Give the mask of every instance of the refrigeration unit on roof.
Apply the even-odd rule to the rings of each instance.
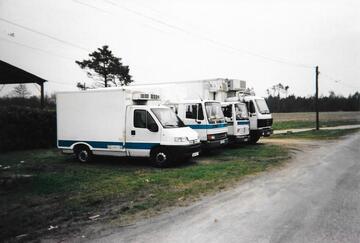
[[[229,92],[230,91],[245,91],[246,89],[246,81],[235,79],[229,79],[228,81],[227,79],[227,84]]]
[[[160,96],[156,94],[148,93],[134,93],[132,97],[133,100],[136,101],[143,101],[156,100],[160,100]]]

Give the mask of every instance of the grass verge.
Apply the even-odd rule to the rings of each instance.
[[[276,134],[271,136],[270,139],[273,138],[273,139],[280,138],[285,138],[306,139],[326,140],[335,139],[336,139],[340,137],[354,133],[360,131],[360,129],[356,128],[357,129],[346,129],[326,130],[315,130],[300,132],[294,133]]]
[[[273,127],[274,130],[295,129],[296,128],[310,128],[315,127],[315,121],[305,120],[292,120],[290,121],[282,121],[274,122]],[[328,120],[320,121],[320,126],[323,127],[328,127],[344,125],[351,125],[360,124],[359,120],[353,119],[355,120]]]
[[[102,157],[89,164],[81,164],[73,161],[71,157],[59,154],[56,150],[38,150],[6,153],[0,155],[0,178],[3,178],[0,193],[1,218],[0,225],[0,239],[10,239],[23,233],[26,240],[33,239],[50,234],[68,234],[71,229],[76,231],[83,225],[92,223],[88,216],[99,214],[98,222],[114,222],[121,224],[130,220],[132,216],[140,214],[153,214],[170,206],[184,205],[202,195],[222,189],[234,183],[246,175],[262,171],[289,158],[289,152],[286,148],[276,145],[259,145],[225,149],[217,154],[212,154],[203,156],[194,162],[172,168],[158,169],[148,166],[147,160],[134,160]],[[49,232],[50,225],[60,227]],[[8,182],[4,178],[11,178]]]

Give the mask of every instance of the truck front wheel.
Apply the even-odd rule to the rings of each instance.
[[[79,161],[83,163],[90,162],[92,160],[93,156],[93,155],[90,149],[85,145],[79,145],[74,148],[74,152],[76,157]]]
[[[170,153],[164,148],[160,148],[162,147],[154,149],[151,153],[151,161],[154,166],[159,167],[165,167],[171,164],[172,161]]]
[[[261,136],[257,134],[252,134],[251,133],[250,138],[248,142],[250,144],[256,144],[257,143]]]

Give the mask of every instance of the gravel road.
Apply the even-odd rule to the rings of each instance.
[[[280,170],[274,170],[246,180],[234,189],[207,198],[189,207],[176,209],[169,213],[121,229],[117,232],[93,241],[96,242],[197,242],[314,242],[360,242],[360,132],[344,139],[329,143],[319,143],[315,149],[297,153],[294,160]]]

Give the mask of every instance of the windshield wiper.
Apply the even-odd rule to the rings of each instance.
[[[177,125],[173,124],[165,124],[162,126],[167,127],[179,127]]]

